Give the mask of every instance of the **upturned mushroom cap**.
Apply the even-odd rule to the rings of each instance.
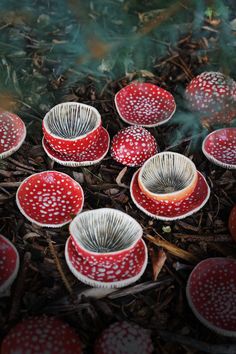
[[[119,131],[114,137],[112,141],[111,150],[111,156],[118,162],[124,165],[131,166],[131,167],[140,166],[149,158],[157,153],[158,149],[156,141],[149,131],[140,126],[130,126]]]
[[[46,171],[34,174],[24,180],[17,190],[16,199],[17,204],[22,214],[30,221],[40,226],[51,227],[60,227],[70,222],[72,218],[72,215],[76,215],[83,209],[84,196],[82,188],[79,183],[78,183],[66,174],[56,171]]]
[[[124,321],[120,322],[116,322],[105,329],[95,343],[94,354],[144,354],[151,354],[153,351],[153,346],[150,334],[147,330],[136,324]]]
[[[236,102],[236,82],[231,78],[226,76],[222,73],[218,72],[204,72],[194,78],[189,84],[186,89],[186,97],[191,108],[196,111],[207,112],[211,112],[213,113],[219,111],[223,108],[228,107],[231,102]]]
[[[0,236],[0,296],[4,296],[9,289],[16,277],[19,269],[19,256],[17,251],[15,247],[8,239],[1,235]]]
[[[147,127],[154,127],[166,123],[172,117],[175,112],[176,106],[174,98],[169,92],[162,88],[150,83],[145,83],[133,82],[120,90],[115,96],[115,104],[120,117],[125,122],[132,125],[139,125]]]
[[[82,347],[80,339],[73,328],[66,323],[54,317],[41,316],[39,317],[33,317],[25,319],[12,328],[3,340],[1,347],[1,354],[14,354],[18,353],[25,354],[78,354],[82,353]]]
[[[236,241],[236,204],[231,211],[229,218],[228,224],[229,228],[229,230],[234,240]]]
[[[236,337],[236,318],[235,314],[236,308],[236,260],[225,258],[210,258],[200,262],[195,268],[194,268],[189,277],[186,290],[187,297],[189,304],[197,318],[206,326],[212,330],[222,335],[233,337]]]
[[[236,169],[236,128],[225,128],[216,130],[211,133],[207,135],[203,142],[202,146],[202,150],[207,159],[213,163],[221,167],[231,169]]]
[[[26,135],[26,128],[24,122],[16,115],[12,113],[5,111],[0,111],[0,159],[8,157],[18,150],[24,142]]]
[[[99,138],[101,125],[101,117],[98,111],[94,107],[84,104],[76,102],[64,102],[53,107],[45,116],[43,120],[43,131],[45,138],[53,150],[66,154],[73,154],[84,151],[90,147]]]

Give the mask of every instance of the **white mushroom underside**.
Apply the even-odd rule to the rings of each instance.
[[[75,219],[71,224],[71,231],[82,246],[84,248],[89,251],[101,253],[113,252],[122,250],[132,246],[140,237],[141,231],[142,233],[141,227],[136,221],[124,213],[118,212],[115,210],[109,209],[105,211],[102,209],[97,209],[99,210],[86,212],[80,214],[78,220]]]
[[[191,183],[194,177],[194,171],[192,167],[189,163],[185,156],[177,154],[170,154],[166,153],[164,154],[160,154],[151,159],[146,163],[145,168],[142,172],[141,177],[143,183],[146,188],[151,192],[160,194],[176,192],[185,188]]]
[[[97,125],[99,121],[99,117],[94,110],[93,110],[88,106],[70,103],[63,103],[65,104],[60,104],[54,107],[49,111],[47,119],[47,126],[51,133],[59,137],[69,139],[73,139],[83,135],[93,130]]]

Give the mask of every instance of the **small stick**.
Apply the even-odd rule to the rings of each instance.
[[[216,354],[235,354],[236,352],[236,345],[232,344],[233,345],[225,344],[219,345],[211,344],[201,341],[199,341],[188,336],[189,337],[181,335],[180,335],[166,331],[159,330],[161,331],[158,331],[159,335],[166,340],[179,343],[183,345],[189,346],[191,347],[207,353]]]
[[[192,263],[192,262],[195,263],[199,261],[199,259],[188,251],[183,250],[177,246],[165,240],[162,240],[158,238],[154,238],[153,236],[147,235],[145,238],[156,245],[165,249],[173,255],[180,258],[188,261]]]
[[[197,242],[201,241],[204,242],[233,242],[233,240],[230,236],[229,234],[213,235],[208,235],[202,236],[189,234],[173,233],[173,236],[179,239],[187,239],[188,241]]]
[[[7,188],[19,187],[21,183],[22,182],[1,182],[0,185],[0,187],[9,187]]]
[[[36,170],[34,167],[30,167],[24,164],[19,162],[19,161],[16,160],[11,157],[9,157],[8,160],[15,165],[19,167],[21,167],[27,170],[35,172],[33,171],[37,171]]]
[[[53,258],[58,271],[66,288],[70,294],[72,294],[72,290],[71,286],[68,281],[65,275],[55,249],[52,242],[51,237],[46,232],[46,237],[49,247],[51,254]]]
[[[116,179],[116,182],[118,186],[125,188],[129,188],[129,186],[125,185],[127,184],[122,183],[122,180],[127,171],[127,167],[124,167],[119,173]]]

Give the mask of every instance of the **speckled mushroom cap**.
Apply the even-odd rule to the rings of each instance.
[[[84,104],[76,102],[64,102],[53,107],[45,116],[43,120],[43,132],[45,138],[52,149],[61,153],[72,155],[84,151],[93,145],[99,138],[101,127],[101,117],[98,111],[94,107]]]
[[[96,164],[100,162],[106,155],[109,149],[110,141],[109,133],[105,128],[101,127],[99,138],[94,143],[94,144],[87,149],[81,152],[70,155],[58,152],[52,149],[52,148],[45,138],[43,138],[42,143],[44,149],[47,155],[53,160],[59,164],[70,167],[88,166]]]
[[[207,135],[203,142],[202,146],[202,150],[207,159],[213,163],[221,167],[231,169],[236,169],[236,128],[225,128],[216,130],[211,133]]]
[[[151,338],[149,331],[134,323],[124,321],[120,322],[116,322],[111,325],[106,329],[101,334],[96,341],[94,350],[94,354],[149,354],[153,353],[153,346]]]
[[[198,111],[207,112],[211,112],[213,113],[217,110],[221,110],[222,106],[228,104],[232,100],[236,101],[236,82],[231,78],[226,76],[222,73],[218,72],[204,72],[194,78],[189,84],[186,89],[186,97],[192,109]]]
[[[236,260],[225,258],[210,258],[200,262],[195,268],[194,268],[189,277],[186,290],[187,297],[189,304],[197,318],[206,326],[219,334],[232,337],[236,337],[236,318],[235,314],[236,308]]]
[[[115,96],[115,104],[120,117],[125,122],[132,125],[139,125],[147,127],[154,127],[165,123],[170,120],[174,113],[176,108],[176,106],[174,98],[168,91],[153,84],[145,83],[133,82],[120,90]]]
[[[17,275],[19,268],[19,256],[17,251],[14,245],[6,238],[2,235],[0,235],[0,296],[4,296],[6,292],[11,286]]]
[[[82,347],[80,339],[73,328],[66,323],[54,317],[41,316],[39,317],[33,317],[25,319],[12,328],[3,340],[1,347],[1,354],[14,354],[18,353],[25,354],[78,354],[82,353]]]
[[[0,159],[8,157],[18,150],[24,142],[26,135],[26,128],[24,122],[16,115],[12,113],[5,111],[0,111]]]
[[[70,222],[73,215],[77,215],[82,210],[84,201],[84,196],[82,188],[79,183],[66,174],[56,171],[46,171],[37,173],[30,176],[23,181],[17,190],[16,199],[17,204],[22,214],[30,221],[40,226],[51,227],[60,227]]]
[[[114,137],[112,141],[111,150],[111,156],[118,162],[124,165],[131,166],[131,167],[140,166],[150,157],[157,153],[158,149],[156,141],[149,131],[144,128],[140,126],[130,126],[119,131]]]
[[[234,240],[236,241],[236,204],[232,209],[230,213],[228,224],[229,228],[229,230]]]

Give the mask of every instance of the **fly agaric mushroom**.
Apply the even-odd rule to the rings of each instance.
[[[204,72],[194,78],[189,84],[186,89],[185,96],[187,100],[189,106],[191,110],[202,113],[202,120],[211,123],[229,123],[233,118],[236,114],[236,82],[232,78],[228,77],[222,73],[218,72]]]
[[[94,107],[80,103],[74,102],[66,102],[54,106],[45,116],[43,120],[43,132],[46,140],[52,149],[62,154],[66,154],[73,155],[86,150],[90,147],[98,140],[101,130],[101,117],[98,111]]]
[[[206,326],[219,334],[232,337],[236,337],[236,318],[235,314],[236,306],[236,276],[236,260],[225,258],[210,258],[200,262],[193,270],[190,275],[187,284],[186,292],[189,305],[198,319]]]
[[[192,161],[185,156],[178,153],[170,152],[163,152],[155,155],[150,158],[143,164],[138,177],[139,186],[143,193],[153,200],[164,201],[170,201],[175,202],[183,200],[192,194],[197,184],[198,179],[198,175],[196,167]]]
[[[94,354],[144,354],[151,354],[153,351],[153,346],[151,338],[149,331],[143,328],[136,324],[124,321],[119,322],[115,322],[102,332],[100,336],[96,341],[94,350]]]
[[[81,341],[75,330],[66,323],[54,317],[42,316],[37,317],[33,317],[25,319],[12,328],[3,340],[1,347],[1,353],[8,354],[13,354],[17,353],[28,354],[78,354],[82,353],[82,348]]]
[[[112,141],[111,150],[111,156],[118,162],[125,165],[133,167],[142,165],[146,160],[157,153],[158,149],[156,141],[149,131],[140,126],[130,126],[119,131],[114,137]]]
[[[24,142],[26,135],[26,128],[24,122],[16,115],[12,113],[5,111],[0,111],[0,159],[8,157],[18,150]]]
[[[84,212],[74,218],[70,224],[70,237],[67,242],[65,250],[65,256],[68,266],[77,279],[87,284],[95,287],[114,288],[123,287],[135,282],[142,276],[147,264],[147,249],[145,244],[142,239],[142,229],[139,223],[129,215],[116,209],[104,208]]]
[[[236,241],[236,204],[231,211],[229,218],[228,224],[230,232],[234,240]]]
[[[115,104],[120,117],[125,122],[132,125],[139,125],[147,127],[154,127],[165,123],[170,120],[175,112],[176,108],[174,97],[166,90],[153,84],[145,83],[133,82],[120,90],[115,96]]]
[[[236,128],[229,128],[219,129],[214,131],[208,135],[206,137],[203,142],[202,146],[202,150],[207,159],[213,163],[221,167],[231,169],[236,169]]]
[[[17,251],[15,247],[8,239],[1,235],[0,236],[0,296],[2,296],[6,295],[17,275],[19,268],[19,256]]]
[[[84,196],[82,188],[79,183],[66,174],[55,171],[46,171],[34,174],[24,180],[18,188],[16,196],[16,202],[22,214],[30,221],[40,226],[51,227],[59,227],[71,222],[72,216],[77,214],[83,209]]]

